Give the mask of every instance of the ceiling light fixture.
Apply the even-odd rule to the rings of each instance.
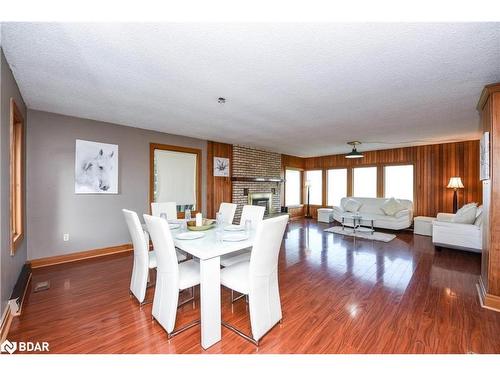
[[[352,142],[347,142],[347,144],[352,146],[353,148],[351,152],[345,155],[345,158],[350,158],[348,159],[355,158],[363,158],[364,156],[362,153],[357,151],[356,146],[361,144],[361,142],[357,141],[350,141]]]
[[[226,99],[223,97],[219,97],[218,99],[218,103],[220,104],[224,104],[226,103]]]

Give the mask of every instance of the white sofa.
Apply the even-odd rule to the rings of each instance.
[[[394,230],[399,230],[408,228],[411,226],[413,218],[413,201],[400,199],[401,204],[406,208],[393,216],[386,215],[380,207],[387,201],[387,198],[373,198],[351,197],[346,197],[341,199],[341,207],[335,206],[333,208],[334,219],[341,223],[343,214],[350,214],[344,210],[344,207],[346,200],[351,198],[361,203],[361,207],[359,209],[359,213],[374,220],[373,227]],[[369,225],[370,223],[361,221],[363,225]],[[350,225],[347,221],[345,225]]]
[[[479,209],[473,224],[454,223],[453,220],[454,214],[442,213],[438,213],[436,220],[433,221],[432,226],[432,241],[434,245],[444,247],[481,253],[482,249],[482,209]]]

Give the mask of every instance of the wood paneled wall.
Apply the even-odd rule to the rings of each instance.
[[[231,180],[232,172],[232,152],[233,146],[230,144],[221,143],[209,141],[207,148],[207,217],[214,218],[216,213],[217,212],[221,202],[232,202],[232,184]],[[213,165],[214,157],[222,157],[230,159],[230,177],[213,177]]]
[[[434,216],[439,212],[452,212],[452,204],[453,190],[445,188],[451,176],[461,176],[465,189],[459,191],[459,205],[469,202],[475,202],[482,203],[482,191],[479,179],[479,140],[470,141],[410,147],[364,152],[364,158],[358,159],[346,159],[344,155],[333,155],[317,157],[305,158],[302,165],[295,157],[287,157],[283,159],[283,168],[301,166],[306,170],[338,168],[350,168],[358,166],[379,166],[395,164],[414,164],[415,172],[415,216]],[[316,215],[317,206],[310,206],[314,218]],[[323,206],[326,206],[326,191],[324,197]],[[323,183],[324,191],[327,183]]]
[[[482,188],[479,178],[479,140],[450,143],[410,147],[364,152],[365,157],[361,159],[346,159],[344,155],[334,155],[306,158],[282,154],[282,179],[286,168],[293,168],[303,170],[339,168],[350,168],[358,166],[379,166],[406,163],[415,165],[415,216],[434,216],[439,212],[452,212],[452,204],[453,190],[445,188],[451,176],[460,176],[466,188],[459,191],[459,205],[469,202],[475,202],[482,203]],[[232,158],[232,145],[214,142],[208,142],[207,205],[207,214],[213,217],[222,201],[231,201],[232,186],[230,177],[213,177],[213,156]],[[292,214],[299,216],[303,215],[304,209],[295,209]],[[316,209],[321,206],[310,206],[312,215],[316,218]],[[322,206],[326,206],[326,181],[323,186],[325,191],[324,198],[325,202]],[[281,184],[282,193],[284,198],[284,184]]]

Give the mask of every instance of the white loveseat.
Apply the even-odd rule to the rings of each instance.
[[[393,216],[386,215],[380,207],[388,200],[385,198],[371,198],[351,197],[341,198],[341,207],[335,206],[334,205],[333,210],[334,219],[341,223],[342,221],[342,215],[351,213],[345,211],[344,209],[347,199],[353,199],[361,203],[361,205],[358,212],[363,216],[368,217],[374,220],[373,225],[377,228],[381,228],[393,230],[399,230],[408,228],[411,226],[413,218],[413,201],[400,199],[400,202],[405,208],[397,213]],[[370,223],[361,221],[363,225],[370,225]],[[346,226],[351,223],[346,222]]]
[[[476,218],[473,224],[453,223],[454,214],[444,213],[438,213],[436,220],[433,221],[432,226],[432,241],[434,245],[444,247],[481,253],[482,249],[482,224],[483,220],[482,215],[482,208],[480,207],[477,212]]]

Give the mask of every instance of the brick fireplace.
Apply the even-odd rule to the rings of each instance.
[[[266,215],[280,211],[280,182],[269,181],[269,179],[280,180],[281,164],[281,154],[244,147],[233,144],[232,177],[236,179],[232,183],[232,201],[238,205],[235,216],[235,222],[239,222],[243,205],[250,204],[262,205],[266,207]],[[251,181],[248,179],[257,179]]]

